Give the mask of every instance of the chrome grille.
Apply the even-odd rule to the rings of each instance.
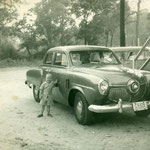
[[[132,94],[125,89],[127,88],[111,88],[109,91],[108,98],[109,100],[118,101],[119,99],[119,98],[123,100],[124,101],[131,101],[135,102],[133,101],[138,101],[142,99],[144,97],[145,93],[146,85],[144,84],[145,85],[140,85],[140,89],[139,90],[136,94]]]
[[[112,100],[118,101],[120,97],[123,101],[129,101],[131,99],[131,95],[129,95],[129,94],[126,90],[125,88],[112,88],[109,90],[109,94],[108,97],[111,101]]]

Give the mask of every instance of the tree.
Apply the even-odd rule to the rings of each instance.
[[[70,1],[72,0],[42,0],[41,2],[37,4],[35,8],[33,10],[37,16],[36,22],[37,30],[40,35],[45,37],[45,39],[47,42],[48,47],[51,47],[59,45],[64,45],[69,44],[65,39],[68,37],[69,29],[73,31],[72,28],[75,28],[75,23],[71,16],[70,7]],[[72,33],[71,31],[70,34]],[[70,37],[71,39],[71,36]]]
[[[15,23],[15,29],[14,29],[16,36],[18,36],[22,42],[21,41],[20,49],[25,48],[26,48],[26,49],[28,53],[29,59],[32,59],[32,52],[30,51],[32,48],[36,49],[38,45],[37,38],[38,35],[36,33],[36,29],[35,24],[31,24],[27,21],[27,17],[28,18],[30,14],[26,14],[23,19]]]
[[[99,44],[107,46],[112,46],[113,42],[114,35],[117,29],[118,30],[119,30],[119,26],[120,6],[120,1],[118,0],[113,0],[109,1],[103,0],[80,0],[76,1],[73,1],[73,4],[72,11],[76,16],[76,17],[81,19],[81,21],[79,25],[79,30],[78,37],[85,40],[84,44]],[[126,1],[126,16],[128,15],[130,10]]]
[[[12,42],[11,43],[8,37],[13,33],[13,27],[9,25],[10,23],[11,25],[12,21],[16,19],[17,15],[16,11],[15,4],[21,2],[21,0],[0,0],[0,50],[1,56],[0,56],[3,60],[4,59],[8,57],[9,58],[16,59],[19,55],[18,56],[15,48]]]
[[[84,39],[85,42],[83,43],[88,44],[97,44],[100,42],[99,39],[105,39],[105,45],[109,44],[108,43],[108,38],[110,34],[113,37],[114,32],[112,26],[116,24],[116,21],[118,18],[117,16],[115,20],[113,23],[110,23],[110,21],[113,21],[115,15],[116,16],[116,12],[118,13],[118,5],[118,0],[107,1],[103,0],[78,0],[76,3],[74,0],[72,11],[78,18],[83,18],[79,26],[79,37]],[[113,20],[112,18],[113,16]],[[118,16],[118,14],[117,15]]]
[[[12,22],[13,19],[16,19],[17,13],[16,14],[16,9],[14,4],[22,1],[20,0],[0,0],[0,27],[1,35],[7,35],[8,32],[6,32],[8,27],[7,26],[8,23]]]

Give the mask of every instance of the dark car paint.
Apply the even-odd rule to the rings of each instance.
[[[54,100],[62,103],[68,105],[73,105],[73,103],[74,97],[70,96],[77,91],[80,91],[85,97],[89,105],[90,104],[104,104],[105,102],[106,95],[101,95],[98,90],[98,84],[100,80],[100,79],[104,79],[108,81],[109,85],[109,88],[114,87],[118,88],[121,87],[127,87],[127,83],[130,79],[134,79],[138,81],[142,86],[142,84],[146,84],[148,88],[148,82],[150,78],[150,74],[147,72],[142,71],[142,74],[141,72],[137,70],[133,70],[122,66],[117,58],[119,64],[117,65],[105,65],[97,67],[96,65],[95,67],[85,66],[77,67],[73,66],[70,57],[69,53],[72,51],[87,50],[93,48],[91,49],[97,50],[101,50],[105,49],[106,50],[111,51],[110,49],[102,47],[96,46],[66,46],[64,47],[59,47],[53,48],[48,51],[45,56],[44,63],[47,55],[51,52],[55,52],[54,53],[60,51],[65,53],[67,57],[68,61],[68,65],[67,67],[44,64],[42,65],[43,75],[43,79],[47,73],[51,72],[58,81],[58,87],[55,87],[52,92]],[[53,63],[55,58],[54,56]],[[143,75],[145,72],[145,76]]]

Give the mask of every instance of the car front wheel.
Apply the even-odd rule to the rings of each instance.
[[[91,123],[92,119],[92,111],[91,113],[88,109],[88,104],[83,94],[79,92],[77,92],[75,96],[74,106],[75,112],[75,116],[79,124],[86,125]]]
[[[135,111],[135,114],[140,117],[147,117],[150,113],[150,109],[146,110],[138,111]]]
[[[37,88],[34,84],[33,86],[33,94],[35,101],[39,103],[40,102],[39,93],[39,89],[37,89]]]

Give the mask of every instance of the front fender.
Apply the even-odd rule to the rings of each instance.
[[[86,99],[89,105],[90,104],[94,104],[98,97],[100,97],[99,92],[98,94],[97,90],[92,87],[87,86],[79,84],[75,84],[75,82],[72,86],[72,90],[76,90],[82,93]]]
[[[68,73],[68,78],[70,81],[70,87],[68,95],[70,96],[70,91],[72,91],[74,89],[81,92],[84,96],[86,99],[89,105],[90,104],[102,104],[102,100],[104,99],[104,96],[100,94],[98,88],[98,84],[101,78],[100,77],[89,74],[87,74],[80,72],[71,71],[69,75]]]

